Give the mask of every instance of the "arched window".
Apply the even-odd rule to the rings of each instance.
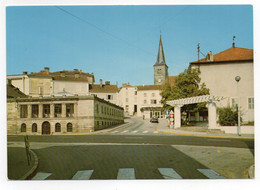
[[[38,124],[34,123],[32,125],[32,132],[37,132],[37,125]]]
[[[61,124],[60,123],[56,123],[55,126],[55,132],[61,132]]]
[[[67,132],[72,132],[72,125],[73,124],[69,123],[67,125]]]
[[[23,123],[21,125],[21,132],[26,132],[26,125],[27,124]]]

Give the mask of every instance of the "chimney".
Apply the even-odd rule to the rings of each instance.
[[[24,71],[23,74],[26,75],[29,73],[26,71]]]
[[[106,81],[105,84],[106,85],[110,85],[110,81]]]
[[[65,72],[63,71],[61,71],[60,74],[61,77],[65,77]]]
[[[102,88],[102,79],[100,79],[100,88]]]
[[[49,74],[49,67],[44,67],[44,71],[48,74]]]
[[[213,63],[214,59],[212,51],[210,51],[210,58],[209,56],[210,60],[211,61],[212,61]]]

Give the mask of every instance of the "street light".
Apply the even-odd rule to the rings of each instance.
[[[237,102],[238,116],[238,123],[237,132],[239,136],[241,136],[240,121],[240,108],[239,110],[240,106],[240,102],[239,91],[239,82],[241,79],[241,77],[240,76],[236,76],[235,79],[237,83]]]

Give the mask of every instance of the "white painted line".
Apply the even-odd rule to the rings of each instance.
[[[154,131],[153,133],[160,133],[158,131]]]
[[[137,129],[136,131],[132,131],[132,133],[137,133],[138,131]]]
[[[110,133],[116,133],[120,131],[118,131],[113,131]]]
[[[72,180],[89,180],[94,170],[82,170],[84,171],[79,171],[73,176]]]
[[[134,168],[120,168],[118,172],[117,179],[126,179],[124,180],[131,179],[136,179],[135,177],[135,173]]]
[[[210,179],[227,179],[223,176],[222,176],[216,172],[210,169],[197,169],[197,170]]]
[[[126,130],[120,133],[125,133],[129,131],[130,130]]]
[[[165,179],[182,179],[182,177],[172,168],[158,168],[158,169],[164,178]]]
[[[31,179],[34,180],[44,180],[52,174],[53,173],[45,173],[39,172]]]
[[[143,133],[148,133],[148,131],[143,131]]]

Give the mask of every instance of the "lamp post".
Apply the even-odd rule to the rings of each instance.
[[[236,76],[235,79],[237,83],[237,102],[238,116],[238,120],[237,133],[240,137],[241,135],[240,120],[240,108],[239,110],[240,106],[240,102],[239,91],[239,82],[241,79],[241,77],[240,76]]]

